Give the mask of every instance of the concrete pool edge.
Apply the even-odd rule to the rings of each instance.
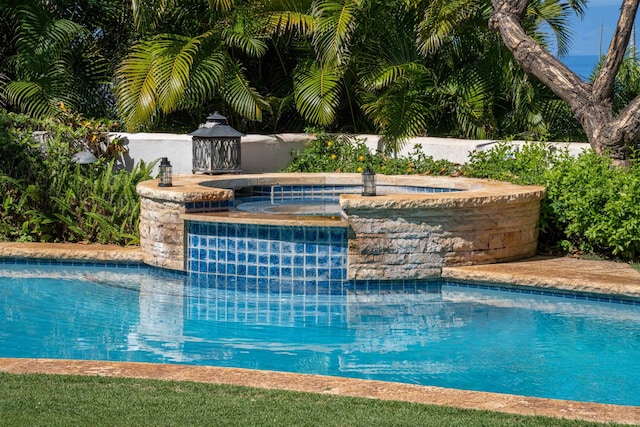
[[[119,376],[176,380],[199,381],[344,395],[414,402],[527,415],[539,415],[601,422],[640,423],[640,407],[634,407],[526,397],[522,396],[490,393],[333,377],[224,368],[115,362],[54,360],[44,359],[0,359],[0,372]],[[526,260],[500,264],[444,268],[443,278],[484,282],[493,282],[588,292],[621,294],[640,297],[640,273],[626,264],[607,261],[592,261],[569,258],[534,257]],[[105,262],[139,262],[141,255],[138,248],[64,243],[56,244],[0,242],[0,258],[71,260]]]
[[[72,360],[0,358],[0,372],[18,374],[90,375],[96,376],[200,382],[314,393],[331,395],[368,398],[455,407],[466,409],[493,411],[512,414],[561,418],[607,423],[640,424],[640,407],[570,401],[435,387],[338,377],[232,368],[127,362],[111,362]]]

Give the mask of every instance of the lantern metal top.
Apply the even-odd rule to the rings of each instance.
[[[226,117],[216,112],[207,117],[206,123],[200,125],[198,129],[190,133],[190,135],[203,138],[236,138],[244,136],[244,134],[236,130],[228,124]]]

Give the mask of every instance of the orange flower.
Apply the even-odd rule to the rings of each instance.
[[[357,170],[357,172],[360,172],[358,173],[362,172],[363,168],[362,170],[362,167],[358,167]]]
[[[331,147],[333,145],[333,141],[328,141],[327,144],[327,146]]]

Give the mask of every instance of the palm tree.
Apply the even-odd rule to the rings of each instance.
[[[347,103],[352,117],[357,117],[355,110],[361,110],[396,149],[407,137],[425,134],[480,138],[493,137],[525,132],[530,135],[548,134],[555,115],[566,116],[566,109],[547,89],[521,71],[498,36],[487,29],[492,4],[486,0],[420,0],[408,2],[377,0],[316,0],[311,8],[318,24],[312,38],[318,61],[302,63],[296,74],[296,105],[303,116],[311,122],[325,126],[335,123],[337,112]],[[532,3],[527,16],[533,34],[545,44],[555,40],[560,51],[565,50],[569,40],[567,17],[569,13],[582,13],[583,0],[568,3],[543,1]],[[552,34],[544,33],[541,28],[550,28]]]
[[[37,116],[50,116],[60,112],[57,106],[60,102],[89,116],[102,117],[109,115],[110,107],[113,103],[109,83],[115,64],[126,48],[132,35],[127,29],[127,12],[120,1],[79,0],[72,3],[54,0],[46,2],[32,0],[16,5],[14,1],[1,8],[0,16],[8,25],[3,27],[2,37],[5,41],[0,59],[6,80],[0,82],[0,88],[10,108]]]
[[[142,7],[146,2],[133,0],[134,17],[138,30],[147,37],[135,44],[116,72],[118,108],[127,128],[133,130],[152,125],[173,112],[183,110],[194,110],[213,103],[217,108],[243,120],[260,121],[272,108],[268,102],[269,92],[262,94],[253,82],[260,82],[259,78],[254,80],[246,65],[261,59],[278,44],[268,45],[275,39],[281,40],[300,32],[311,32],[312,20],[306,13],[308,2],[297,0],[243,2],[230,0],[213,0],[194,4],[188,1],[150,0],[154,7]],[[274,104],[283,100],[277,99]]]

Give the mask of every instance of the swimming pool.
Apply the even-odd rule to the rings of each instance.
[[[363,282],[356,285],[346,280],[322,286],[285,280],[249,283],[229,277],[194,274],[178,274],[137,266],[122,268],[88,265],[1,264],[0,269],[0,357],[36,357],[212,365],[354,377],[533,396],[640,406],[640,307],[634,301],[612,301],[536,290],[479,286],[441,281],[408,281],[401,283]]]

